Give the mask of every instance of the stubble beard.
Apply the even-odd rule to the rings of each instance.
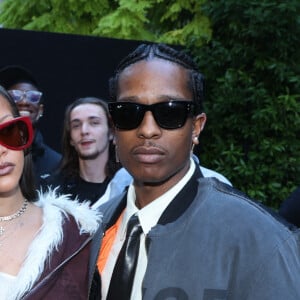
[[[101,153],[98,151],[95,152],[90,154],[86,154],[78,153],[79,158],[83,160],[96,160],[94,159],[98,158]]]

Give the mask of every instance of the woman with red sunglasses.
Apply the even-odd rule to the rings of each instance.
[[[88,203],[79,204],[75,201],[71,201],[65,196],[56,196],[54,191],[49,190],[46,194],[38,193],[34,186],[30,148],[33,136],[32,126],[28,117],[20,117],[18,110],[15,103],[7,92],[0,85],[0,299],[88,299],[91,284],[88,277],[94,272],[89,270],[89,250],[92,237],[98,226],[100,216],[90,209]]]

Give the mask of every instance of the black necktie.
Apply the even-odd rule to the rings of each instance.
[[[126,300],[130,299],[133,281],[138,257],[140,241],[140,236],[142,232],[142,229],[137,216],[133,215],[129,220],[127,226],[126,238],[124,243],[118,256],[113,272],[106,300]]]

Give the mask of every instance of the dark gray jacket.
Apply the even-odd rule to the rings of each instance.
[[[146,272],[143,282],[143,300],[163,300],[167,299],[192,300],[300,300],[300,255],[299,232],[292,232],[284,225],[260,205],[252,201],[240,192],[225,184],[213,178],[200,178],[197,169],[192,178],[178,195],[174,198],[161,217],[157,225],[151,229],[147,236],[148,250],[148,263]],[[113,224],[124,208],[126,203],[126,192],[124,194],[103,206],[99,208],[104,214],[104,227],[99,229],[98,237],[102,237],[103,231]],[[99,247],[99,242],[95,242],[93,251],[96,257]]]

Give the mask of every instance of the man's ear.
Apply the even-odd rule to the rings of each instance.
[[[193,123],[192,138],[191,153],[193,153],[194,146],[199,144],[199,137],[201,133],[205,126],[206,120],[206,114],[204,113],[202,113],[193,118]]]
[[[196,137],[198,137],[201,133],[205,126],[205,125],[207,118],[205,113],[202,113],[198,115],[194,118],[193,134],[193,138]]]

